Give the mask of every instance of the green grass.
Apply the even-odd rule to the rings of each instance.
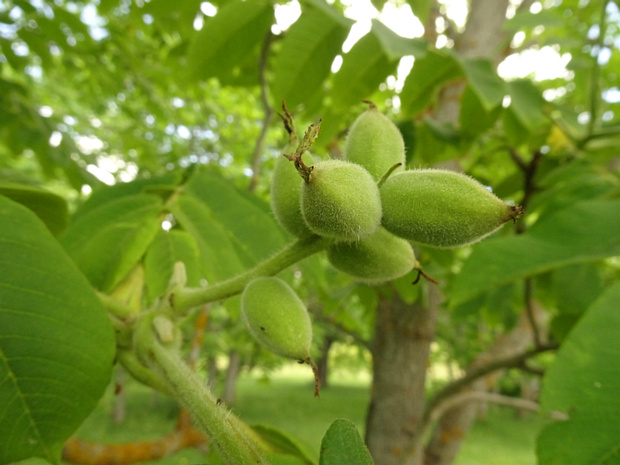
[[[505,407],[492,407],[487,418],[483,420],[478,420],[468,435],[462,446],[461,450],[453,465],[487,465],[491,464],[498,465],[536,465],[535,448],[536,436],[545,421],[534,414],[530,414],[525,418],[517,418],[513,410]]]
[[[247,377],[241,379],[238,386],[238,396],[232,410],[248,424],[265,423],[279,428],[292,435],[306,446],[312,455],[317,457],[322,438],[332,421],[337,418],[348,418],[355,423],[362,434],[364,425],[365,413],[369,398],[369,383],[350,379],[348,383],[334,381],[328,388],[321,391],[320,398],[314,398],[314,384],[308,366],[300,366],[301,370],[296,369],[285,374],[281,374],[268,381]]]
[[[337,418],[348,418],[354,422],[362,435],[369,396],[369,384],[367,375],[355,377],[345,373],[336,373],[329,388],[323,390],[319,399],[314,398],[312,376],[307,366],[293,366],[285,372],[274,374],[268,378],[244,375],[239,381],[236,401],[231,407],[233,412],[249,424],[266,424],[279,428],[293,436],[302,444],[311,456],[317,457],[322,437],[333,420]],[[543,421],[533,416],[523,419],[516,418],[513,411],[505,408],[491,408],[487,419],[478,422],[466,438],[455,465],[535,465],[534,447],[536,434]],[[173,431],[176,418],[177,408],[172,401],[134,383],[130,383],[126,391],[128,416],[123,424],[117,426],[111,422],[113,394],[109,391],[97,409],[79,430],[78,435],[85,439],[101,442],[121,442],[151,439]],[[191,465],[203,463],[201,452],[194,450],[186,450],[166,459],[149,463],[155,465]]]

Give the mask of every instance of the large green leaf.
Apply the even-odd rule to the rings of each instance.
[[[77,210],[72,216],[71,220],[75,222],[79,218],[89,212],[119,198],[141,193],[152,193],[165,191],[172,192],[175,187],[181,182],[181,177],[179,173],[168,173],[161,176],[137,179],[130,182],[122,183],[117,183],[111,186],[106,185],[96,189],[92,193],[88,198]]]
[[[476,246],[453,283],[451,299],[454,303],[466,301],[479,293],[510,282],[566,265],[620,255],[620,199],[583,201],[542,218],[524,235],[487,240]]]
[[[617,362],[620,357],[620,339],[617,332],[620,327],[620,313],[617,306],[620,301],[620,283],[616,283],[605,292],[590,308],[564,341],[554,363],[545,376],[541,400],[544,411],[560,411],[568,414],[568,420],[556,423],[546,427],[538,438],[537,451],[539,465],[576,465],[591,464],[610,465],[620,463],[620,395],[620,373]]]
[[[0,194],[10,198],[15,201],[24,205],[34,212],[45,224],[51,232],[55,235],[59,234],[66,226],[68,221],[68,210],[66,201],[61,197],[41,188],[19,184],[7,183],[0,183]]]
[[[411,7],[413,14],[419,19],[422,24],[426,24],[426,22],[432,10],[434,4],[432,0],[407,0],[407,4]]]
[[[218,222],[226,232],[238,255],[246,267],[254,265],[260,260],[270,255],[282,247],[286,242],[282,228],[278,226],[268,205],[246,191],[239,190],[230,182],[217,173],[205,171],[194,175],[184,188],[184,193],[197,199],[210,210],[213,216],[213,220]]]
[[[30,210],[0,195],[0,321],[0,464],[35,456],[57,463],[62,444],[76,429],[95,406],[109,380],[115,352],[114,334],[101,304],[87,281],[43,224]]]
[[[537,182],[537,186],[540,187],[541,192],[534,196],[528,207],[529,212],[542,216],[584,200],[599,198],[610,194],[620,186],[620,177],[611,170],[603,170],[591,159],[581,159],[565,165],[561,165],[557,168],[551,171]]]
[[[298,459],[302,463],[306,465],[315,465],[316,462],[305,449],[305,447],[296,439],[287,433],[279,429],[269,425],[258,424],[252,425],[252,429],[271,450],[269,451],[278,454],[284,454],[292,456]]]
[[[197,286],[200,280],[199,249],[193,237],[185,231],[179,230],[165,231],[161,230],[154,239],[146,253],[144,263],[148,300],[152,301],[157,297],[163,294],[167,288],[174,269],[174,264],[179,261],[183,262],[185,267],[188,286]]]
[[[332,62],[340,50],[348,32],[348,21],[328,13],[322,8],[309,8],[303,12],[302,16],[288,30],[280,45],[281,48],[273,60],[272,67],[274,77],[270,84],[271,97],[275,107],[279,107],[284,99],[291,109],[300,104],[305,104],[314,97],[329,74]]]
[[[338,107],[350,106],[372,95],[389,74],[394,72],[396,61],[389,58],[380,45],[378,38],[371,31],[359,40],[345,56],[340,70],[334,75],[332,92],[334,105]]]
[[[600,296],[604,289],[604,283],[596,262],[590,263],[581,263],[560,268],[554,271],[550,276],[549,288],[547,292],[557,312],[550,324],[550,331],[554,338],[561,341],[594,301]]]
[[[393,74],[399,59],[407,55],[422,55],[425,51],[424,42],[412,39],[406,39],[398,35],[377,20],[373,20],[372,30],[361,38],[344,57],[342,66],[335,75],[333,81],[332,93],[334,106],[342,108],[357,103],[376,92],[380,83],[384,81],[388,75]]]
[[[373,18],[370,34],[376,36],[385,54],[392,59],[399,59],[405,56],[412,55],[419,58],[423,57],[426,53],[429,44],[426,40],[414,38],[406,38],[399,35],[379,21]]]
[[[423,110],[432,102],[441,86],[446,82],[462,75],[462,70],[453,55],[447,52],[436,50],[428,50],[425,56],[421,58],[416,58],[412,70],[406,79],[400,96],[402,109],[409,114],[416,114]]]
[[[346,419],[336,419],[331,424],[322,440],[319,465],[340,465],[344,464],[367,465],[373,465],[374,463],[371,456],[360,435],[354,423]]]
[[[104,203],[99,207],[90,210],[71,223],[60,239],[67,251],[94,286],[103,291],[109,291],[116,286],[140,259],[161,226],[160,214],[162,209],[162,202],[158,196],[147,194],[134,194]]]
[[[502,108],[500,104],[489,110],[484,107],[480,98],[469,84],[464,90],[462,95],[459,116],[459,128],[461,133],[466,136],[472,137],[476,137],[491,128],[500,115]]]
[[[263,1],[237,1],[229,2],[221,7],[213,18],[207,18],[203,28],[195,35],[188,52],[189,71],[190,77],[201,79],[212,77],[217,77],[225,83],[244,77],[249,80],[245,83],[259,84],[259,57],[261,45],[273,22],[273,6]],[[239,66],[248,62],[253,62],[253,69]]]
[[[535,132],[549,122],[544,112],[544,107],[546,103],[540,92],[530,80],[516,80],[507,83],[508,91],[511,98],[510,109],[521,124],[531,133]]]
[[[175,202],[170,205],[170,210],[179,224],[194,237],[200,251],[201,273],[210,283],[234,276],[245,269],[242,264],[228,232],[217,220],[212,211],[203,203],[193,196],[184,194],[176,198]]]
[[[468,80],[469,85],[478,98],[483,108],[488,112],[497,107],[501,104],[506,93],[505,83],[497,74],[489,60],[479,59],[463,59],[459,62]]]

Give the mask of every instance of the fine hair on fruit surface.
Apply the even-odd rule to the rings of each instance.
[[[308,181],[302,185],[301,196],[301,209],[303,217],[310,230],[319,235],[340,240],[356,240],[370,235],[376,231],[381,222],[382,210],[379,190],[372,176],[360,165],[340,160],[328,160],[317,163],[312,170]]]
[[[494,232],[507,222],[515,219],[523,213],[520,207],[507,204],[496,196],[491,191],[474,179],[466,175],[452,171],[435,169],[406,170],[388,178],[380,188],[383,210],[382,225],[389,231],[398,236],[408,240],[439,248],[449,248],[467,245],[478,241]]]

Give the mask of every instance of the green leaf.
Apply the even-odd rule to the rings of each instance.
[[[592,303],[604,291],[604,284],[595,263],[582,263],[564,267],[554,271],[551,276],[549,293],[558,312],[550,323],[550,330],[555,340],[562,341]]]
[[[541,93],[530,80],[516,80],[507,83],[508,88],[508,92],[511,98],[510,109],[521,125],[531,133],[537,132],[540,128],[546,126],[549,122],[543,110],[546,103]]]
[[[425,164],[433,164],[445,160],[455,158],[459,153],[455,152],[455,148],[457,148],[458,134],[450,123],[439,123],[429,118],[425,117],[422,121],[417,122],[415,129],[415,141],[413,153],[408,162],[409,166],[418,167]]]
[[[407,0],[407,4],[411,7],[413,13],[419,20],[423,25],[427,23],[425,22],[427,21],[433,6],[433,0]]]
[[[435,138],[439,140],[444,143],[450,144],[454,144],[458,143],[459,139],[459,134],[454,127],[452,123],[440,121],[427,116],[425,116],[423,121],[426,126],[431,131]]]
[[[68,209],[66,201],[61,197],[41,188],[19,184],[7,183],[0,183],[0,195],[3,195],[25,206],[34,212],[45,224],[52,234],[57,235],[66,227],[68,220]]]
[[[270,447],[271,451],[275,453],[291,455],[299,459],[303,463],[309,465],[315,465],[316,463],[305,449],[305,447],[289,434],[277,428],[267,425],[257,424],[259,425],[252,425],[252,430],[257,433],[264,442]]]
[[[311,8],[302,13],[301,17],[291,26],[280,44],[281,48],[273,60],[272,67],[274,77],[269,86],[274,108],[279,106],[284,99],[291,109],[312,99],[330,73],[331,65],[335,57],[339,52],[348,32],[347,22],[343,21],[319,8]]]
[[[115,287],[135,265],[139,261],[157,232],[161,229],[161,220],[159,216],[162,209],[161,199],[157,196],[146,194],[135,194],[108,202],[87,212],[71,223],[59,240],[93,285],[103,291],[109,291]]]
[[[187,286],[197,287],[201,278],[199,259],[199,249],[193,237],[185,231],[179,230],[166,231],[160,230],[146,252],[144,263],[145,269],[145,277],[148,301],[151,302],[166,291],[176,262],[180,261],[184,263],[187,276]]]
[[[321,444],[320,465],[340,465],[344,464],[367,465],[373,465],[374,463],[369,452],[362,439],[354,423],[347,419],[337,419],[332,422],[324,437]]]
[[[275,220],[268,205],[246,191],[239,190],[230,182],[215,172],[205,172],[196,173],[189,181],[185,187],[184,192],[196,198],[208,208],[217,222],[225,229],[231,242],[235,247],[244,264],[249,267],[278,250],[286,243],[285,235]]]
[[[469,86],[476,95],[485,111],[489,112],[501,104],[506,93],[505,82],[497,74],[489,60],[481,59],[462,59],[460,63],[463,70],[468,80]]]
[[[402,109],[409,114],[416,114],[422,111],[432,102],[441,86],[446,82],[461,76],[463,72],[452,54],[442,51],[429,49],[424,57],[420,58],[416,58],[412,70],[406,79],[400,96]]]
[[[111,186],[105,186],[94,190],[90,196],[78,209],[73,215],[71,220],[75,221],[86,213],[98,208],[107,203],[124,197],[141,193],[152,193],[164,191],[172,192],[175,187],[181,182],[181,176],[177,173],[170,173],[162,176],[148,178],[138,179],[125,183],[118,183]]]
[[[488,110],[483,106],[479,97],[469,84],[465,89],[461,97],[461,103],[459,117],[459,129],[465,135],[471,137],[476,137],[491,128],[500,115],[502,109],[501,104],[492,109]]]
[[[43,224],[30,210],[0,195],[0,340],[0,429],[2,436],[0,443],[0,464],[37,456],[55,463],[59,460],[62,444],[77,428],[96,405],[109,381],[115,353],[114,335],[104,309],[87,281]]]
[[[592,305],[563,343],[554,363],[547,372],[543,384],[541,404],[545,411],[560,411],[568,414],[568,420],[556,423],[546,427],[539,436],[537,444],[538,464],[545,465],[617,464],[620,460],[620,395],[620,374],[617,369],[617,361],[620,356],[620,339],[617,334],[620,323],[620,313],[617,306],[620,301],[620,283],[615,283]],[[567,448],[567,443],[576,446]]]
[[[514,110],[511,106],[503,110],[502,115],[502,121],[506,137],[511,145],[515,147],[519,146],[529,139],[530,133],[526,126],[521,123]]]
[[[344,57],[342,68],[334,75],[332,93],[334,106],[351,106],[370,96],[377,90],[380,83],[384,81],[389,74],[394,71],[396,62],[388,57],[380,45],[376,36],[371,32],[360,39]]]
[[[261,47],[273,21],[273,6],[267,2],[259,1],[232,1],[222,6],[214,17],[205,19],[204,27],[196,34],[188,50],[189,77],[195,79],[206,79],[210,77],[218,77],[224,84],[235,78],[239,78],[243,71],[246,77],[251,76],[253,83],[258,84],[259,80],[259,73],[258,66]],[[253,70],[244,69],[239,65],[250,61],[254,63]]]
[[[537,13],[533,13],[526,10],[524,11],[517,11],[513,17],[504,22],[503,28],[508,30],[515,31],[522,29],[532,29],[540,25],[547,27],[560,27],[565,26],[564,20],[551,10],[543,10]]]
[[[620,254],[620,199],[584,201],[546,216],[533,225],[527,233],[521,235],[487,240],[476,246],[454,281],[451,300],[455,303],[462,302],[474,297],[479,293],[510,282],[566,265],[600,259]]]
[[[217,220],[210,209],[196,198],[190,195],[180,195],[169,207],[176,220],[186,231],[192,235],[196,242],[200,251],[201,271],[203,276],[210,282],[214,282],[231,277],[243,271],[244,267],[231,240],[229,233]]]
[[[371,31],[361,38],[343,58],[343,63],[339,71],[335,74],[331,93],[334,106],[339,107],[351,106],[369,97],[377,91],[379,86],[389,75],[394,73],[399,59],[407,55],[416,55],[420,56],[424,54],[426,42],[413,39],[406,39],[398,35],[377,20],[373,20]]]
[[[373,18],[372,23],[372,30],[368,33],[375,36],[378,40],[383,50],[388,57],[395,60],[411,55],[421,58],[425,55],[428,47],[428,42],[422,39],[406,38],[399,35],[379,21]]]
[[[546,215],[550,212],[559,210],[578,202],[589,199],[601,198],[611,193],[618,188],[618,178],[607,170],[601,170],[592,159],[588,158],[575,161],[569,164],[561,166],[551,171],[536,183],[541,188],[541,192],[534,196],[528,208],[528,212],[534,212],[538,215]]]

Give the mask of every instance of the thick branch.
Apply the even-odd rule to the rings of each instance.
[[[496,360],[467,372],[464,376],[447,385],[436,393],[429,402],[427,411],[431,411],[448,398],[455,394],[475,381],[497,370],[509,368],[521,368],[525,361],[542,353],[549,351],[557,350],[559,344],[551,344],[547,345],[542,345],[516,355]]]
[[[526,410],[536,412],[540,412],[540,406],[537,402],[521,398],[507,396],[495,393],[476,391],[468,391],[453,396],[436,408],[432,415],[431,422],[437,421],[447,411],[461,404],[473,401],[485,402],[497,404],[506,406],[521,410]],[[551,412],[550,416],[555,419],[562,420],[566,420],[568,417],[560,412]]]
[[[503,358],[471,370],[461,378],[449,384],[435,394],[428,403],[420,426],[410,442],[409,449],[411,453],[422,450],[424,441],[433,425],[447,412],[451,409],[461,405],[467,401],[475,399],[482,400],[493,400],[492,395],[487,392],[479,391],[460,391],[486,375],[498,370],[508,368],[521,368],[527,360],[543,352],[557,349],[557,345],[548,345],[523,352],[514,356]],[[503,398],[504,403],[508,402]]]

